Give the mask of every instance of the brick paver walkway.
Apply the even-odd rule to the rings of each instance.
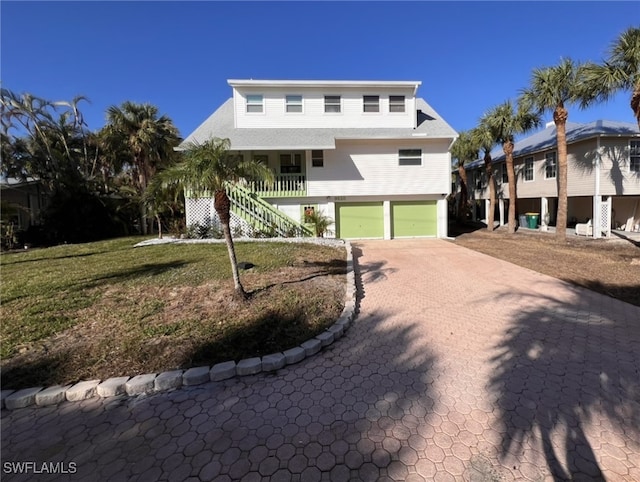
[[[298,481],[399,480],[415,481],[576,480],[639,481],[640,469],[640,308],[635,307],[439,240],[397,240],[354,243],[361,283],[360,315],[344,337],[314,357],[270,375],[244,377],[143,397],[102,399],[2,412],[2,442],[3,480],[49,480],[55,477],[8,475],[6,462],[29,461],[74,463],[75,473],[54,478],[77,480],[294,480]]]

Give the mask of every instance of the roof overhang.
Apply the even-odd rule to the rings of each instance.
[[[352,88],[375,87],[393,87],[412,88],[415,92],[421,84],[421,81],[364,81],[314,80],[278,80],[230,79],[226,82],[232,87],[254,87],[258,86],[273,87],[343,87]]]

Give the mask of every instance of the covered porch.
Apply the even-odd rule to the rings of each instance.
[[[274,182],[256,181],[247,182],[246,188],[262,198],[272,198],[303,197],[307,195],[307,172],[312,165],[316,166],[322,162],[322,151],[308,150],[279,150],[275,151],[240,151],[236,153],[246,160],[250,159],[264,164],[271,169],[274,175]]]

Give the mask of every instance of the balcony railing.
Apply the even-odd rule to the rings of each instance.
[[[271,183],[263,181],[253,181],[248,183],[249,189],[260,197],[293,197],[306,196],[306,176],[301,174],[281,174],[275,176],[275,180]]]

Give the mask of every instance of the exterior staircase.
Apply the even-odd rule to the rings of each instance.
[[[227,194],[231,202],[231,211],[237,216],[243,220],[256,232],[275,237],[312,236],[314,235],[313,231],[308,227],[292,219],[261,198],[255,193],[237,184],[227,184]]]

